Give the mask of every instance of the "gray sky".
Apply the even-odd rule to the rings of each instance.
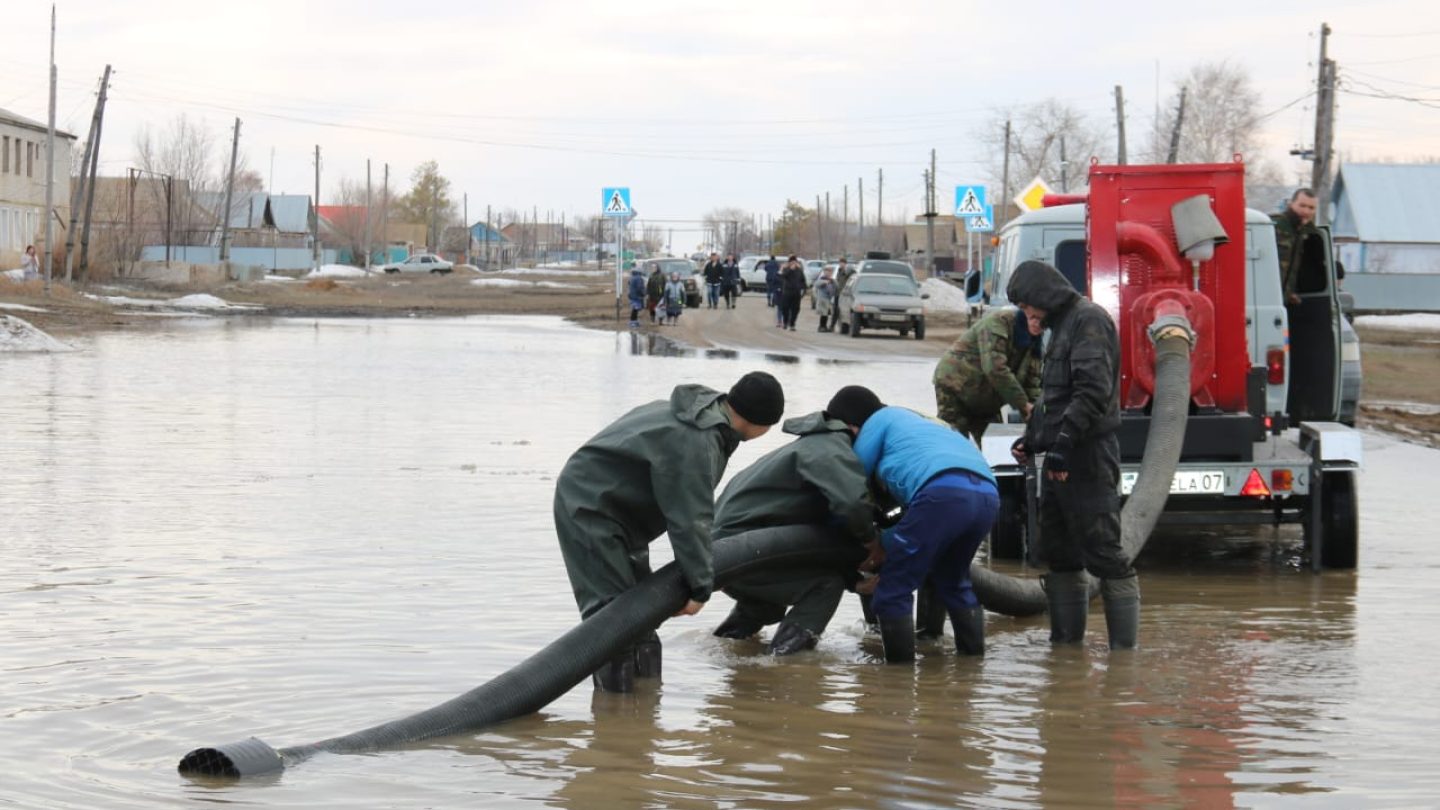
[[[136,130],[186,114],[207,124],[226,145],[232,117],[244,119],[242,148],[261,175],[273,175],[274,190],[305,193],[313,188],[312,149],[323,150],[322,204],[342,176],[364,181],[365,159],[391,164],[392,189],[403,191],[416,164],[434,158],[458,194],[469,193],[471,220],[482,218],[485,204],[584,214],[598,209],[601,185],[628,185],[643,217],[687,219],[722,205],[778,214],[787,196],[808,205],[828,191],[837,210],[843,187],[864,177],[867,213],[874,214],[876,169],[884,169],[886,219],[921,211],[921,173],[937,148],[942,208],[957,184],[985,179],[975,131],[999,109],[1054,97],[1074,104],[1114,135],[1113,85],[1124,85],[1131,150],[1138,149],[1153,120],[1158,99],[1170,96],[1175,79],[1197,61],[1226,58],[1248,69],[1269,113],[1313,89],[1320,22],[1332,25],[1331,53],[1354,90],[1412,96],[1416,102],[1341,94],[1336,145],[1342,155],[1411,159],[1440,154],[1440,9],[1433,1],[1212,3],[930,2],[613,0],[609,2],[318,1],[229,3],[85,0],[59,3],[59,126],[84,137],[99,75],[108,61],[117,69],[106,120],[101,171],[118,175],[131,163]],[[0,107],[44,121],[49,5],[30,1],[9,9],[0,72]],[[1313,107],[1307,98],[1266,119],[1266,156],[1297,178],[1309,167],[1285,153],[1313,136]]]

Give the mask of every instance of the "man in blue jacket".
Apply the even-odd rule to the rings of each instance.
[[[846,423],[855,435],[854,449],[867,475],[886,488],[895,501],[905,504],[905,514],[897,525],[882,537],[884,560],[873,591],[872,607],[880,626],[887,662],[913,662],[915,653],[914,592],[929,576],[934,583],[936,595],[945,605],[954,627],[958,653],[982,656],[984,648],[984,612],[974,592],[968,571],[978,546],[992,527],[998,508],[998,492],[993,474],[973,443],[945,425],[904,408],[885,406],[874,392],[861,386],[847,386],[835,394],[825,412]]]

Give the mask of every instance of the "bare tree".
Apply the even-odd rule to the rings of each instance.
[[[181,113],[160,130],[147,126],[137,132],[134,144],[136,165],[153,180],[166,175],[174,181],[171,211],[174,231],[182,238],[208,243],[218,238],[224,186],[228,177],[229,161],[228,139],[221,139],[207,126]],[[243,211],[250,205],[248,195],[238,192],[263,189],[258,173],[249,169],[245,155],[241,151],[236,164],[236,194],[232,196],[231,213]],[[159,182],[142,186],[155,195],[164,186]],[[164,205],[163,200],[155,200],[156,205]]]
[[[347,249],[357,265],[363,264],[363,257],[367,254],[366,236],[381,236],[374,227],[367,229],[367,223],[374,226],[377,220],[371,218],[371,206],[366,194],[364,181],[356,181],[341,177],[329,198],[331,204],[339,208],[339,212],[327,218],[328,230],[325,241]]]
[[[701,220],[708,233],[708,238],[713,248],[723,253],[753,250],[758,243],[758,235],[754,233],[753,226],[754,219],[751,213],[737,207],[718,207],[706,213]]]
[[[1106,161],[1115,153],[1108,142],[1108,131],[1069,103],[1052,98],[1025,106],[997,111],[977,134],[987,153],[986,167],[992,187],[998,190],[1002,182],[1005,158],[1005,122],[1011,122],[1010,155],[1010,178],[1012,191],[1038,176],[1055,188],[1067,187],[1072,191],[1084,186],[1091,156]],[[1061,165],[1061,141],[1063,137],[1066,161]]]

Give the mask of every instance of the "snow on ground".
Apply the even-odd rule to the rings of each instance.
[[[613,270],[585,270],[562,267],[558,265],[543,265],[535,268],[507,268],[497,272],[506,275],[540,275],[563,276],[579,276],[592,277],[613,275]]]
[[[587,289],[586,285],[548,281],[531,281],[503,278],[483,278],[473,280],[469,283],[479,286],[518,288],[582,289]]]
[[[37,352],[67,351],[71,348],[20,318],[8,315],[0,314],[0,352]]]
[[[293,278],[288,276],[276,275],[267,275],[260,281],[264,282],[281,283],[291,283],[298,282],[299,278]]]
[[[25,270],[17,268],[0,272],[0,276],[15,281],[25,281]]]
[[[167,308],[197,310],[222,310],[255,309],[261,308],[253,305],[232,304],[215,296],[207,294],[193,294],[174,299],[146,299],[123,296],[88,296],[90,297],[117,306],[149,308]]]
[[[345,278],[364,277],[370,275],[365,269],[347,265],[331,264],[326,264],[306,274],[304,278],[338,277]]]
[[[921,287],[921,293],[928,293],[931,297],[925,302],[931,310],[953,312],[963,312],[968,311],[970,305],[961,289],[945,281],[935,278],[931,278],[924,281]]]
[[[1440,314],[1432,313],[1411,313],[1396,315],[1368,315],[1360,316],[1355,319],[1355,326],[1379,329],[1411,331],[1440,331]]]
[[[27,305],[0,302],[0,310],[21,311],[41,313],[48,312],[45,309]]]

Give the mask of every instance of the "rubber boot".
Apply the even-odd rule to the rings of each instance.
[[[648,637],[638,642],[635,648],[635,676],[639,678],[660,678],[662,669],[662,647],[658,634],[652,631]]]
[[[873,597],[862,593],[859,597],[863,619],[868,631],[878,628],[878,620],[873,610],[872,603]]]
[[[948,612],[954,630],[957,653],[966,656],[983,656],[985,648],[985,612],[983,607],[977,606]]]
[[[879,618],[879,622],[886,661],[890,663],[906,663],[915,661],[915,631],[914,616],[906,615]]]
[[[935,596],[933,584],[928,578],[916,592],[916,616],[917,638],[924,640],[937,639],[943,635],[946,613],[945,606]]]
[[[760,631],[764,625],[763,622],[742,611],[737,605],[713,632],[716,637],[741,640],[750,638]]]
[[[827,324],[828,318],[825,316],[821,316],[819,320],[819,332],[827,332]]]
[[[1051,644],[1083,643],[1088,611],[1088,592],[1085,571],[1053,572],[1044,576],[1051,630]]]
[[[780,656],[787,655],[815,648],[818,643],[818,635],[800,626],[783,622],[779,626],[769,645],[769,652],[773,655]]]
[[[630,693],[634,691],[635,666],[635,651],[631,649],[609,660],[593,673],[592,678],[595,690],[614,693]]]
[[[1134,649],[1137,645],[1140,608],[1140,595],[1137,575],[1121,579],[1110,579],[1102,580],[1101,589],[1110,650],[1123,650]]]

